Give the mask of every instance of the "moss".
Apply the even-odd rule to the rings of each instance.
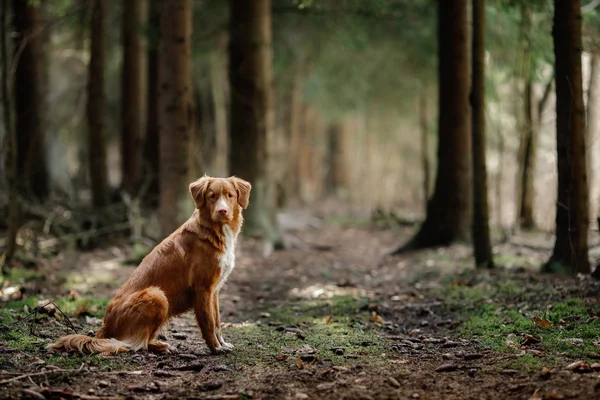
[[[224,330],[224,335],[237,345],[235,352],[228,356],[228,362],[235,364],[259,364],[265,367],[278,368],[301,367],[305,362],[299,362],[300,366],[295,365],[297,359],[303,353],[302,349],[313,349],[317,352],[316,357],[321,360],[328,360],[334,365],[353,365],[362,363],[383,361],[388,347],[387,343],[370,320],[369,313],[363,308],[369,300],[345,296],[337,296],[331,299],[315,301],[299,301],[266,309],[271,316],[269,322],[265,321],[258,324],[242,324]],[[344,354],[335,354],[337,348],[344,348]]]

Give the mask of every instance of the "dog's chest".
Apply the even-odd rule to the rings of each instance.
[[[236,236],[228,225],[223,225],[222,231],[223,231],[225,242],[225,247],[224,252],[220,255],[219,259],[220,275],[217,282],[216,289],[217,291],[220,290],[223,285],[234,268],[235,264],[235,250]]]

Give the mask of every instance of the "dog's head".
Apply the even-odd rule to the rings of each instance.
[[[197,209],[210,216],[211,220],[215,222],[224,223],[230,222],[239,215],[242,209],[246,209],[249,203],[249,199],[251,188],[251,183],[236,177],[222,178],[215,178],[204,176],[189,185],[189,189]]]

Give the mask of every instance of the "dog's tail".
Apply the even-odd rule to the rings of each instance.
[[[130,351],[121,342],[103,338],[101,339],[79,334],[73,334],[62,337],[54,343],[49,345],[48,349],[52,350],[72,352],[77,352],[87,354],[102,354],[107,355]]]

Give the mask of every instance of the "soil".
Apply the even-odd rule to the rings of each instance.
[[[577,373],[565,367],[577,359],[560,355],[547,371],[508,368],[519,354],[493,351],[474,338],[462,337],[457,328],[461,317],[442,306],[445,301],[434,289],[443,286],[450,275],[467,280],[474,274],[469,246],[459,246],[394,257],[385,255],[409,237],[411,228],[383,229],[368,227],[343,227],[306,217],[286,230],[289,249],[272,252],[259,241],[244,238],[240,240],[235,269],[221,293],[222,318],[225,322],[223,336],[237,339],[233,353],[211,356],[201,339],[192,315],[175,318],[164,337],[175,349],[173,354],[123,354],[103,360],[97,356],[76,358],[82,365],[53,371],[52,361],[56,355],[43,349],[46,343],[64,333],[64,322],[47,324],[35,348],[15,350],[7,343],[0,343],[0,398],[7,398],[255,399],[600,399],[600,373],[591,369]],[[28,292],[46,300],[65,295],[73,284],[80,296],[111,297],[135,267],[121,264],[129,256],[130,248],[116,246],[84,253],[65,253],[39,264],[45,279],[26,284]],[[368,341],[353,354],[327,357],[329,349],[305,347],[302,334],[319,335],[312,324],[282,325],[270,315],[274,309],[293,308],[310,301],[333,302],[336,295],[361,300],[354,324],[360,324],[361,334],[373,335],[377,350],[370,349]],[[538,274],[537,269],[547,257],[548,251],[506,244],[494,247],[503,267],[494,272],[482,272],[492,281],[501,275],[522,282],[534,280],[556,288],[555,297],[599,295],[597,284],[572,278]],[[277,337],[282,333],[298,336],[291,350]],[[253,332],[253,324],[259,327],[259,336],[244,337],[243,332]],[[263,350],[270,340],[276,340],[273,353]],[[81,323],[84,329],[97,329],[93,323]],[[324,311],[318,318],[333,318]],[[30,375],[9,383],[5,380]]]

